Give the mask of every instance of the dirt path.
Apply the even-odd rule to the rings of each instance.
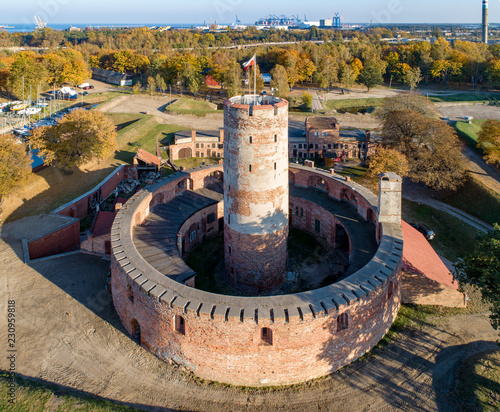
[[[196,384],[179,370],[162,362],[132,341],[124,331],[104,287],[110,263],[93,256],[75,255],[25,265],[20,259],[22,249],[17,228],[36,224],[36,217],[31,220],[14,222],[3,227],[0,243],[1,285],[1,309],[4,314],[7,299],[16,301],[17,313],[16,331],[19,348],[16,370],[23,375],[41,379],[128,404],[144,410],[237,411],[305,411],[322,410],[337,411],[424,410],[457,411],[453,395],[455,372],[465,358],[496,347],[497,333],[491,328],[486,315],[461,315],[442,318],[436,326],[424,323],[420,327],[406,333],[372,357],[349,366],[327,378],[293,388],[270,391],[246,391],[214,385]],[[0,340],[6,341],[5,319],[1,319]],[[0,368],[5,370],[7,359],[1,356]]]

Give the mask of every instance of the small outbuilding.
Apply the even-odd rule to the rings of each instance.
[[[92,67],[92,78],[96,80],[111,84],[122,86],[132,86],[132,77],[127,74],[104,69],[96,68]]]

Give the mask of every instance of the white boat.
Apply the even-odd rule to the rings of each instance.
[[[29,109],[25,109],[27,115],[34,115],[40,112],[41,112],[41,108],[27,108]]]

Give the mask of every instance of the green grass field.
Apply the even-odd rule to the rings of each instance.
[[[437,195],[438,200],[442,201],[484,221],[485,222],[491,224],[500,222],[500,193],[494,191],[488,188],[477,179],[470,177],[463,186],[457,192],[444,192]]]
[[[176,102],[166,107],[165,111],[177,114],[186,114],[195,115],[200,117],[204,117],[208,114],[218,113],[222,113],[222,110],[217,110],[214,104],[206,101],[196,100],[185,98],[179,98]]]
[[[187,129],[181,126],[159,123],[154,116],[141,114],[120,113],[112,114],[108,114],[116,125],[121,128],[118,132],[118,139],[117,137],[118,149],[114,159],[127,163],[131,163],[134,156],[138,149],[141,148],[151,153],[156,154],[156,141],[158,140],[161,145],[167,145],[173,141],[175,132]]]
[[[487,121],[484,119],[474,119],[470,124],[464,121],[458,121],[453,124],[453,126],[457,132],[457,133],[471,148],[475,149],[478,153],[482,154],[482,150],[477,147],[478,139],[478,135],[484,122]]]
[[[490,98],[494,98],[499,96],[497,94],[483,93],[457,93],[459,94],[454,94],[434,95],[428,96],[429,100],[436,103],[441,102],[489,102]]]
[[[436,233],[436,237],[430,242],[433,248],[441,255],[454,262],[468,252],[471,251],[475,236],[480,233],[478,230],[468,225],[457,218],[446,213],[432,208],[428,206],[416,203],[403,199],[403,219],[407,222],[423,223],[430,227]]]
[[[500,411],[500,350],[494,351],[473,356],[465,361],[457,375],[459,378],[457,394],[460,398],[460,403],[463,410],[474,411]]]
[[[51,411],[55,412],[76,411],[100,412],[123,411],[132,411],[134,409],[91,396],[83,394],[75,390],[61,387],[51,384],[43,384],[18,377],[15,378],[15,404],[8,403],[9,397],[8,375],[5,372],[0,375],[0,410],[7,412],[18,412],[22,411],[39,412]]]
[[[336,110],[350,108],[359,108],[378,107],[383,105],[385,100],[384,98],[358,98],[356,99],[349,99],[329,100],[324,103],[325,108],[329,110]]]

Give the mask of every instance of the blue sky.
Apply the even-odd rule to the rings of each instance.
[[[144,0],[140,1],[118,0],[29,0],[14,1],[2,0],[0,16],[0,24],[32,23],[34,14],[39,15],[49,24],[71,23],[75,24],[124,23],[134,24],[201,23],[210,19],[223,23],[233,22],[236,14],[243,22],[252,23],[257,19],[271,13],[288,15],[297,14],[303,19],[305,13],[310,21],[330,17],[335,12],[339,11],[344,18],[343,22],[416,23],[479,23],[481,19],[481,0],[354,0],[341,2],[282,0],[265,1],[261,0]],[[490,0],[490,22],[500,22],[500,1]]]

